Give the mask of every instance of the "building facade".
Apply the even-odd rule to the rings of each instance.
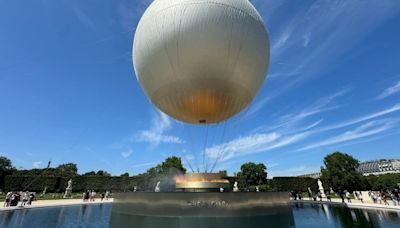
[[[400,159],[379,159],[381,160],[376,160],[361,162],[357,170],[365,176],[372,175],[378,175],[390,173],[400,173]],[[320,178],[321,177],[321,173],[319,172],[315,172],[317,173],[312,173],[308,174],[300,175],[300,177],[310,177],[316,179]]]
[[[378,175],[390,173],[400,173],[400,159],[379,159],[381,160],[376,160],[364,162],[361,162],[358,171],[367,176],[370,175]]]

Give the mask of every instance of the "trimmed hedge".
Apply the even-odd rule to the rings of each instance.
[[[271,182],[272,188],[276,191],[287,191],[306,192],[308,189],[309,186],[313,191],[317,191],[318,187],[317,180],[309,177],[274,177]]]
[[[10,175],[5,177],[5,191],[14,191],[27,190],[32,191],[39,192],[43,191],[46,186],[47,188],[47,192],[64,192],[67,186],[68,178],[64,177],[56,176],[46,176],[18,175]],[[138,184],[138,177],[122,177],[100,176],[79,176],[72,177],[73,182],[72,184],[73,192],[82,192],[88,190],[104,191],[108,190],[116,192],[132,191],[134,187]],[[30,184],[28,188],[27,186]]]

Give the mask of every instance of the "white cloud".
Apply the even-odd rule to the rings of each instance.
[[[310,126],[302,127],[297,126],[302,123],[306,119],[310,117],[318,114],[336,109],[342,107],[336,104],[337,99],[342,96],[348,93],[351,89],[344,89],[325,97],[320,98],[315,102],[308,106],[298,111],[291,111],[289,114],[283,115],[277,120],[273,120],[277,123],[273,124],[269,123],[254,129],[254,132],[258,132],[261,131],[266,132],[280,128],[280,131],[288,130],[293,132],[293,128],[312,128],[316,126],[322,122],[322,119],[320,122],[316,122]]]
[[[146,167],[158,164],[157,162],[150,162],[146,163],[136,164],[131,167],[135,168]]]
[[[88,14],[83,11],[79,6],[73,6],[73,10],[76,16],[79,20],[82,23],[86,26],[93,30],[97,29],[96,28],[95,24],[92,19],[88,16]]]
[[[156,116],[152,121],[151,126],[149,130],[144,130],[140,132],[135,137],[134,141],[139,142],[145,142],[150,143],[153,148],[158,146],[160,143],[173,144],[181,144],[185,142],[180,138],[176,136],[170,135],[164,133],[172,128],[172,124],[170,118],[165,114],[161,112],[158,113],[160,114]]]
[[[33,166],[32,164],[33,168],[40,168],[43,164],[43,162],[41,161],[37,161],[33,162]]]
[[[269,133],[267,134],[255,134],[244,137],[240,137],[234,140],[215,146],[206,149],[206,153],[208,157],[216,159],[223,155],[225,160],[229,159],[239,154],[246,154],[251,153],[255,151],[256,152],[262,147],[270,144],[282,136],[276,133]]]
[[[299,149],[296,151],[302,151],[317,148],[322,146],[326,146],[336,144],[366,137],[375,135],[381,133],[390,129],[394,127],[397,122],[397,120],[394,121],[390,119],[385,119],[383,120],[378,120],[369,122],[362,125],[354,129],[329,138],[324,140],[318,141],[306,146]]]
[[[270,87],[269,94],[281,93],[294,85],[307,80],[313,77],[320,77],[326,71],[330,70],[338,65],[337,62],[342,61],[342,57],[348,54],[353,48],[378,27],[395,15],[400,12],[400,5],[395,1],[305,1],[305,4],[297,5],[298,9],[287,16],[287,7],[292,1],[277,1],[284,2],[285,7],[276,7],[269,9],[262,5],[268,5],[270,1],[265,0],[261,1],[256,1],[260,6],[261,13],[266,21],[270,33],[271,49],[271,66],[269,74],[276,76],[269,78],[268,83],[276,83]],[[276,64],[284,60],[288,64],[284,66]],[[289,76],[292,80],[287,80]],[[261,2],[268,2],[264,4]]]
[[[281,130],[288,122],[292,121],[290,127],[298,130],[288,131],[284,134],[280,132],[267,132],[262,128],[258,128],[249,135],[240,137],[222,144],[207,148],[206,151],[207,157],[219,161],[226,161],[239,156],[267,151],[295,144],[318,133],[329,131],[346,127],[367,121],[369,122],[357,127],[353,130],[347,131],[331,138],[313,143],[307,146],[304,146],[296,151],[301,151],[323,146],[341,143],[372,136],[390,129],[396,125],[398,121],[390,119],[384,119],[372,120],[377,118],[400,110],[400,104],[384,110],[332,125],[316,128],[323,121],[321,119],[303,128],[294,127],[293,123],[296,123],[308,116],[323,110],[330,108],[326,106],[335,97],[339,96],[340,92],[335,95],[329,96],[329,99],[324,98],[325,102],[320,102],[319,105],[314,105],[297,113],[289,115],[284,118],[283,124],[272,127],[275,129],[279,128]]]
[[[400,104],[397,104],[392,107],[387,109],[363,116],[336,124],[325,127],[318,130],[316,131],[318,132],[332,130],[341,128],[345,127],[359,123],[380,117],[391,113],[396,112],[400,110]]]
[[[382,99],[395,94],[400,92],[400,81],[398,81],[395,85],[384,90],[377,98],[378,99]]]
[[[312,173],[320,171],[319,167],[313,167],[302,165],[301,166],[290,168],[279,170],[272,170],[268,171],[268,175],[270,179],[271,178],[279,176],[297,176],[309,173]]]
[[[130,157],[133,152],[132,148],[131,150],[130,148],[129,150],[121,152],[121,156],[125,158],[126,158]]]
[[[273,168],[278,166],[281,164],[279,163],[267,163],[266,167],[267,165],[267,169]]]
[[[267,151],[290,145],[299,141],[303,139],[308,136],[307,132],[287,136],[283,136],[275,132],[270,133],[258,133],[249,135],[244,137],[240,137],[236,139],[230,141],[216,146],[210,147],[206,149],[206,155],[211,159],[217,159],[217,161],[225,161],[233,158],[239,156]]]
[[[316,127],[322,123],[323,121],[323,119],[321,119],[303,128],[301,131],[305,131],[310,130]]]

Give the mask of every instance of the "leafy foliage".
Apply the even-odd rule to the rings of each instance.
[[[181,159],[177,157],[173,156],[172,157],[168,157],[165,161],[155,167],[148,169],[147,172],[139,175],[139,189],[146,191],[153,191],[158,182],[160,182],[160,186],[163,191],[175,191],[175,182],[174,177],[182,174],[186,173],[186,169],[183,167]]]
[[[321,178],[326,187],[332,187],[335,191],[342,190],[346,190],[350,191],[362,189],[366,188],[366,181],[362,174],[357,171],[359,165],[359,161],[355,159],[351,156],[347,154],[339,152],[335,152],[328,155],[324,158],[324,165],[326,166],[321,168]]]
[[[3,189],[4,187],[4,179],[6,175],[10,175],[11,174],[16,170],[14,166],[12,164],[11,160],[3,156],[0,156],[0,189]]]
[[[261,185],[266,183],[267,179],[267,167],[263,164],[261,163],[257,164],[250,162],[246,163],[241,166],[241,171],[237,173],[238,183],[239,181],[239,187],[243,189],[248,189],[250,185],[251,186]]]
[[[57,167],[56,168],[56,172],[58,172],[58,175],[68,177],[66,178],[71,178],[77,175],[78,175],[78,169],[76,164],[72,163],[65,163],[67,164],[62,164]]]
[[[272,180],[271,184],[273,188],[273,190],[278,191],[288,191],[305,192],[309,189],[307,188],[310,187],[312,191],[317,191],[318,187],[317,180],[309,177],[274,177]]]
[[[375,191],[382,190],[387,190],[393,189],[400,186],[400,173],[388,173],[390,174],[385,174],[377,176],[371,175],[364,178],[366,178],[369,185],[369,188],[372,190],[377,190]]]
[[[73,180],[72,187],[74,192],[81,192],[92,189],[98,191],[104,191],[108,190],[115,191],[132,191],[134,187],[138,184],[138,177],[121,177],[99,176],[88,176],[78,175],[71,179]],[[67,185],[69,178],[65,177],[55,176],[51,176],[47,175],[39,178],[38,181],[34,181],[26,190],[38,192],[42,192],[46,186],[48,192],[64,192]],[[5,191],[17,190],[21,190],[25,189],[26,185],[38,176],[12,175],[10,175],[5,178],[6,187]]]

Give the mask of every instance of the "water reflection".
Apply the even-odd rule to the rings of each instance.
[[[400,212],[397,212],[385,210],[380,210],[360,209],[350,208],[340,205],[319,204],[301,203],[296,203],[293,210],[296,227],[315,227],[319,224],[324,224],[324,227],[400,227]]]
[[[326,228],[333,227],[400,227],[400,212],[381,210],[353,209],[338,205],[301,203],[297,203],[292,205],[290,214],[285,214],[278,211],[270,216],[238,217],[231,220],[217,220],[200,218],[193,220],[193,227],[213,227],[212,224],[216,227],[234,227],[243,224],[242,227],[266,227],[265,224],[275,224],[267,227],[322,227]],[[101,228],[110,226],[111,211],[113,206],[109,204],[100,205],[93,204],[89,205],[40,208],[0,212],[0,227],[45,227],[92,227]],[[161,228],[166,228],[167,218],[160,216],[150,217],[151,222],[162,224]],[[149,217],[143,216],[136,219],[147,221]],[[281,223],[293,219],[292,225]],[[178,227],[182,224],[176,222],[175,227]]]
[[[111,213],[112,205],[110,204],[105,205],[91,204],[93,205],[69,206],[26,209],[0,212],[0,227],[23,227],[21,228],[42,227],[46,228],[61,227],[108,227]]]

